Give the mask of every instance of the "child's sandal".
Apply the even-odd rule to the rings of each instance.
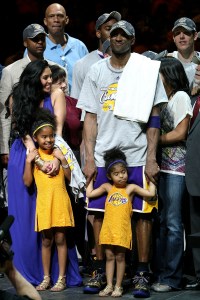
[[[113,297],[121,297],[123,293],[123,288],[121,287],[115,286],[114,290],[111,295]]]
[[[50,291],[55,292],[60,292],[64,290],[65,290],[66,286],[66,276],[59,276],[57,281],[55,285],[50,289]]]
[[[51,284],[50,283],[51,279],[50,281],[50,275],[45,275],[43,280],[37,287],[36,285],[36,290],[39,291],[44,291],[50,288]]]

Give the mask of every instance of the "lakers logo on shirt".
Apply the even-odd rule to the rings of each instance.
[[[128,199],[121,194],[119,193],[115,193],[113,194],[112,194],[108,200],[108,203],[110,203],[114,206],[118,206],[124,204],[126,204],[128,201]]]
[[[101,99],[100,102],[103,103],[102,110],[106,112],[107,111],[113,111],[114,109],[115,102],[116,96],[117,87],[117,83],[115,83],[110,85],[109,85],[107,89],[104,94],[103,94]]]

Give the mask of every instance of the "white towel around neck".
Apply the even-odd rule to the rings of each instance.
[[[132,53],[124,69],[118,84],[114,110],[113,112],[116,117],[132,121],[138,122],[147,123],[152,109],[156,88],[160,65],[160,61],[155,61],[140,54]]]

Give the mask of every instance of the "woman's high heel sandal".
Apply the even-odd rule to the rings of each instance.
[[[114,290],[111,295],[113,297],[121,297],[123,293],[123,288],[121,287],[115,286]]]
[[[51,284],[50,275],[45,275],[43,280],[37,287],[36,285],[36,290],[39,291],[44,291],[50,288],[51,286]]]
[[[99,296],[102,297],[110,296],[112,294],[113,290],[113,286],[111,285],[107,285],[104,289],[99,292]]]
[[[66,276],[59,276],[57,281],[55,285],[50,289],[50,291],[55,292],[59,292],[63,291],[66,287]]]

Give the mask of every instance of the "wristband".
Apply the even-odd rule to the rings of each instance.
[[[148,124],[147,122],[147,127],[150,128],[159,128],[160,130],[161,126],[160,121],[160,116],[151,116],[149,119]]]
[[[37,167],[42,168],[44,166],[44,162],[40,157],[38,154],[35,158],[35,165],[36,163]]]

